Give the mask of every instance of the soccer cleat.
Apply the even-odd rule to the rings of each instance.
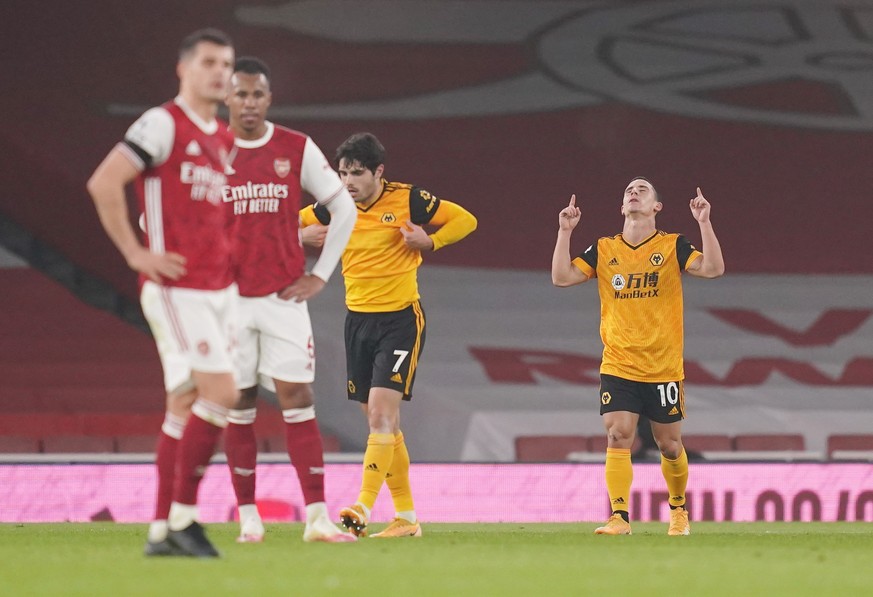
[[[219,553],[211,543],[206,536],[204,528],[198,522],[192,522],[189,526],[184,529],[176,531],[170,530],[168,533],[167,542],[178,551],[175,555],[205,558],[210,557],[219,557]]]
[[[612,515],[604,525],[595,529],[594,533],[600,535],[632,535],[630,524],[618,513]]]
[[[341,523],[353,534],[358,537],[365,537],[367,534],[367,518],[361,505],[357,504],[342,509],[339,514]]]
[[[303,542],[317,542],[338,543],[353,542],[357,541],[357,536],[350,532],[344,532],[331,523],[326,516],[315,519],[311,524],[307,524],[303,536]]]
[[[241,533],[236,539],[236,543],[262,543],[264,539],[264,534],[257,534]]]
[[[144,555],[150,557],[158,557],[184,555],[173,545],[166,539],[154,542],[152,541],[147,541],[144,551]]]
[[[668,535],[673,536],[686,536],[691,534],[689,521],[688,512],[683,506],[670,510],[670,524],[668,530]]]
[[[239,543],[260,543],[264,541],[265,530],[262,522],[259,517],[253,517],[245,520],[241,525],[241,531],[236,540]]]
[[[371,538],[380,538],[411,537],[422,537],[422,532],[419,522],[413,523],[402,518],[397,517],[381,532],[373,534]]]

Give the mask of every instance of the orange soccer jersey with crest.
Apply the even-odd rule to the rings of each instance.
[[[346,287],[346,303],[350,310],[360,312],[387,312],[403,310],[420,298],[417,281],[417,270],[422,262],[421,252],[406,247],[400,228],[409,220],[418,225],[428,224],[440,206],[440,199],[424,190],[409,184],[384,181],[383,189],[378,199],[366,208],[358,207],[356,225],[342,257],[342,272]],[[318,223],[328,224],[331,216],[325,207],[311,205],[300,211],[301,227]]]
[[[571,262],[590,278],[597,278],[601,307],[601,336],[604,346],[600,372],[630,380],[650,383],[680,380],[684,378],[683,350],[684,339],[683,322],[683,301],[681,273],[701,255],[686,238],[678,234],[658,231],[635,247],[626,242],[621,234],[600,239]]]

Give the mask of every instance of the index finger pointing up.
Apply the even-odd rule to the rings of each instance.
[[[576,195],[574,194],[572,194],[569,203],[569,207],[575,207]]]

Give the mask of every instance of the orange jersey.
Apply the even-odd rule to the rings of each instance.
[[[681,274],[701,254],[680,234],[658,231],[637,246],[628,245],[621,234],[608,238],[602,238],[571,262],[590,278],[597,278],[601,307],[601,336],[604,346],[600,372],[630,380],[650,383],[680,380],[684,378],[683,349],[684,340],[683,319],[683,300]]]
[[[422,189],[408,184],[385,181],[383,190],[378,199],[367,208],[358,207],[356,224],[342,257],[342,273],[345,281],[347,306],[351,311],[366,312],[390,312],[404,309],[420,298],[417,281],[417,270],[423,260],[420,251],[408,248],[399,229],[408,219],[420,226],[429,223],[439,207],[441,200]],[[330,215],[324,207],[309,206],[300,211],[301,227],[319,223],[328,224]]]

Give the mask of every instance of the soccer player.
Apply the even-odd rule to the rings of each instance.
[[[230,412],[225,439],[225,449],[239,508],[241,531],[239,542],[260,542],[265,533],[255,500],[257,446],[253,427],[259,381],[277,396],[285,423],[287,451],[298,476],[306,506],[306,524],[303,541],[345,542],[357,540],[353,534],[341,531],[330,519],[324,500],[324,471],[322,438],[315,417],[311,384],[314,378],[315,360],[312,330],[306,301],[319,293],[337,266],[354,225],[356,212],[353,200],[317,145],[306,135],[274,124],[266,119],[271,100],[270,69],[257,58],[243,57],[237,59],[227,101],[231,129],[235,137],[235,153],[224,196],[232,228],[234,266],[240,295],[238,362],[240,400]],[[304,272],[305,260],[298,227],[302,191],[308,192],[333,219],[318,259],[309,274]]]
[[[366,536],[369,516],[384,481],[388,484],[397,515],[388,527],[372,537],[421,536],[421,528],[414,507],[409,478],[410,459],[400,426],[400,403],[411,399],[414,380],[425,338],[425,316],[419,299],[417,271],[422,261],[422,251],[433,251],[461,240],[477,228],[476,218],[457,204],[439,198],[418,186],[387,181],[383,178],[385,151],[378,139],[370,133],[359,133],[351,136],[338,147],[335,157],[340,177],[357,205],[358,218],[342,260],[348,311],[345,324],[345,339],[348,377],[347,390],[349,399],[360,402],[370,428],[364,458],[362,484],[357,502],[339,512],[342,524],[357,536]],[[331,216],[321,205],[306,207],[301,213],[301,224],[306,227],[331,224]],[[431,235],[424,228],[424,224],[439,227]]]
[[[601,304],[601,336],[604,346],[601,368],[600,409],[608,439],[605,472],[605,479],[613,513],[604,526],[595,529],[596,534],[631,535],[628,511],[632,478],[631,449],[640,415],[648,416],[661,456],[661,467],[669,493],[670,516],[669,535],[689,535],[690,531],[685,494],[688,476],[688,460],[681,438],[681,421],[685,417],[683,349],[683,304],[681,275],[683,271],[700,278],[715,278],[724,274],[724,259],[710,220],[710,205],[699,189],[690,203],[691,213],[698,223],[702,239],[702,253],[681,235],[656,229],[656,216],[663,206],[653,185],[642,177],[632,180],[625,189],[621,210],[625,219],[622,234],[601,238],[575,259],[570,258],[570,237],[582,217],[574,195],[559,215],[559,229],[552,262],[552,281],[559,288],[577,285],[596,277]]]
[[[198,30],[182,41],[177,68],[180,84],[178,97],[143,113],[97,168],[87,185],[104,228],[131,268],[139,273],[141,306],[157,343],[167,392],[165,418],[157,446],[158,491],[155,521],[150,525],[146,555],[219,556],[198,522],[197,488],[227,421],[227,411],[237,400],[232,350],[235,340],[237,293],[231,265],[231,245],[227,236],[222,195],[228,156],[233,147],[233,137],[216,115],[219,106],[226,96],[235,53],[230,39],[219,30]],[[124,187],[135,180],[140,212],[144,214],[145,246],[140,243],[129,219]]]

